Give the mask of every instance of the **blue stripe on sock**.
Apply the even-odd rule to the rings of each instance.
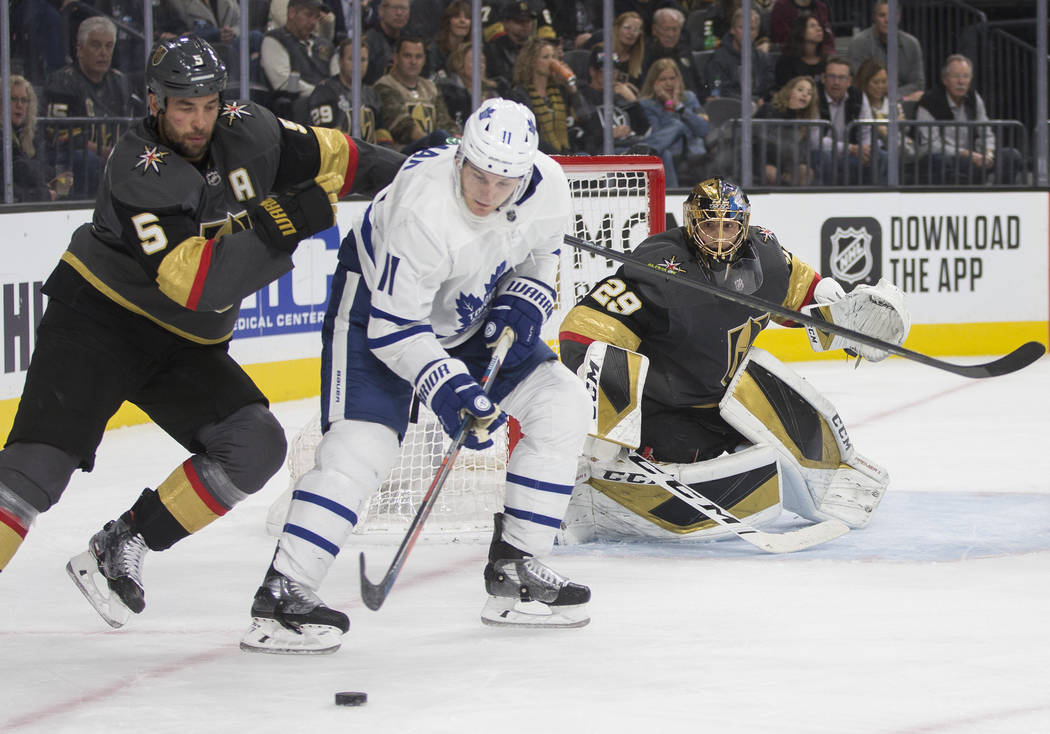
[[[507,481],[525,487],[542,491],[568,495],[572,493],[573,489],[572,485],[564,485],[540,481],[508,472],[506,476]]]
[[[294,524],[286,523],[282,531],[312,543],[333,556],[337,556],[339,552],[339,547],[313,532]]]
[[[348,521],[355,526],[358,522],[358,517],[352,510],[334,501],[322,496],[310,492],[295,490],[292,496],[293,500],[298,500],[314,504],[330,511]]]
[[[505,513],[519,519],[554,528],[560,528],[561,520],[536,513],[509,507],[505,507]]]

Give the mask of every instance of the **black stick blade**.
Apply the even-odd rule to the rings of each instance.
[[[1046,348],[1042,343],[1032,341],[1026,343],[1009,353],[991,362],[978,365],[961,367],[968,372],[965,376],[982,377],[995,377],[1011,373],[1024,368],[1041,358],[1046,352]]]
[[[382,605],[386,598],[388,589],[385,584],[373,584],[367,579],[366,569],[365,555],[363,551],[359,556],[361,593],[362,599],[367,607],[376,612]]]

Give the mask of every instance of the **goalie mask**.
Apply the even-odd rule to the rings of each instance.
[[[755,293],[763,283],[763,274],[757,255],[748,243],[748,230],[751,210],[747,196],[739,186],[721,177],[714,177],[701,182],[692,190],[683,207],[686,231],[699,253],[701,262],[721,286],[743,294]]]
[[[521,178],[509,201],[516,201],[525,191],[530,181],[534,162],[538,148],[538,132],[533,113],[524,105],[506,99],[497,98],[486,101],[467,119],[456,156],[455,170],[457,186],[464,159],[482,171],[509,178]]]
[[[178,38],[159,42],[154,48],[146,69],[147,89],[156,96],[159,110],[164,110],[168,97],[203,97],[218,93],[220,98],[228,83],[227,69],[210,44],[196,37],[183,36]]]
[[[684,218],[687,231],[693,242],[705,259],[728,262],[736,259],[737,253],[747,235],[751,210],[747,197],[739,186],[721,177],[714,177],[701,182],[693,188],[684,205]]]

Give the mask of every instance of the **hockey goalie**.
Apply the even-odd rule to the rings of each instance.
[[[755,296],[897,345],[904,341],[911,323],[899,290],[885,281],[849,292],[783,248],[771,230],[750,224],[750,204],[741,188],[722,178],[711,178],[697,185],[685,201],[683,226],[649,237],[638,249],[648,262],[661,262],[666,270],[626,265],[598,283],[568,314],[559,331],[561,359],[585,381],[593,401],[591,432],[560,540],[565,543],[632,537],[659,539],[716,538],[732,531],[669,490],[665,478],[684,485],[753,526],[769,525],[784,509],[815,522],[832,520],[854,529],[868,525],[890,482],[886,470],[857,452],[837,411],[812,385],[752,342],[770,322],[771,314],[706,293],[676,285],[666,275],[704,279],[720,287]],[[880,361],[888,352],[812,329],[806,329],[814,350],[844,349],[859,360]]]

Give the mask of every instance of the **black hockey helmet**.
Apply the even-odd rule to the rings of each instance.
[[[183,36],[178,38],[158,42],[152,52],[146,71],[147,89],[157,97],[159,109],[165,109],[167,97],[201,97],[223,92],[227,88],[228,77],[226,68],[211,45],[199,38],[192,36]]]
[[[747,196],[739,186],[722,177],[714,177],[705,180],[696,185],[688,196],[683,208],[686,229],[693,242],[702,254],[716,261],[732,261],[747,236],[751,210]],[[740,225],[731,227],[726,231],[726,223],[734,223]],[[700,226],[712,221],[716,226]]]

